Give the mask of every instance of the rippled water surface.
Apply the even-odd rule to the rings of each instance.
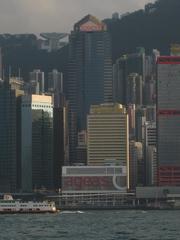
[[[77,212],[65,211],[57,214],[33,215],[0,215],[0,240],[47,240],[51,239],[70,240],[139,240],[180,240],[180,211],[128,211],[124,210],[122,211],[93,211]]]

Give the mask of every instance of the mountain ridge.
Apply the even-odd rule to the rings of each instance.
[[[180,43],[180,31],[177,30],[180,29],[180,0],[158,0],[154,3],[150,3],[145,6],[144,10],[140,10],[130,13],[119,19],[105,19],[104,21],[107,25],[112,38],[112,53],[114,61],[123,54],[128,53],[135,51],[136,47],[144,47],[147,53],[151,53],[152,49],[156,48],[160,50],[161,54],[165,55],[169,54],[170,44],[175,43]]]

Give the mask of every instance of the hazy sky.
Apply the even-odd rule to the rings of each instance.
[[[74,23],[80,20],[84,16],[89,13],[99,18],[99,19],[110,18],[113,12],[118,12],[121,14],[130,11],[143,8],[145,4],[149,2],[153,2],[155,0],[0,0],[0,33],[27,33],[32,32],[36,33],[43,32],[52,32],[56,31],[61,32],[69,32],[72,28]]]

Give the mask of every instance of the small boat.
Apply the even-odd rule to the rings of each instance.
[[[3,199],[0,199],[0,214],[5,213],[53,213],[57,212],[57,210],[54,202],[50,202],[44,201],[40,202],[30,201],[25,202],[21,200],[17,200],[13,199],[12,195],[7,194],[5,195],[4,195]]]

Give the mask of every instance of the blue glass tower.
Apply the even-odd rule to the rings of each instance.
[[[70,112],[69,119],[70,141],[70,162],[74,163],[75,155],[75,150],[77,143],[77,132],[86,129],[86,122],[87,114],[92,104],[100,104],[104,102],[112,102],[112,70],[111,47],[111,40],[105,24],[94,17],[90,15],[88,15],[74,25],[74,29],[71,33],[70,37],[69,50],[68,77],[67,88],[67,97],[69,101],[69,108]]]

